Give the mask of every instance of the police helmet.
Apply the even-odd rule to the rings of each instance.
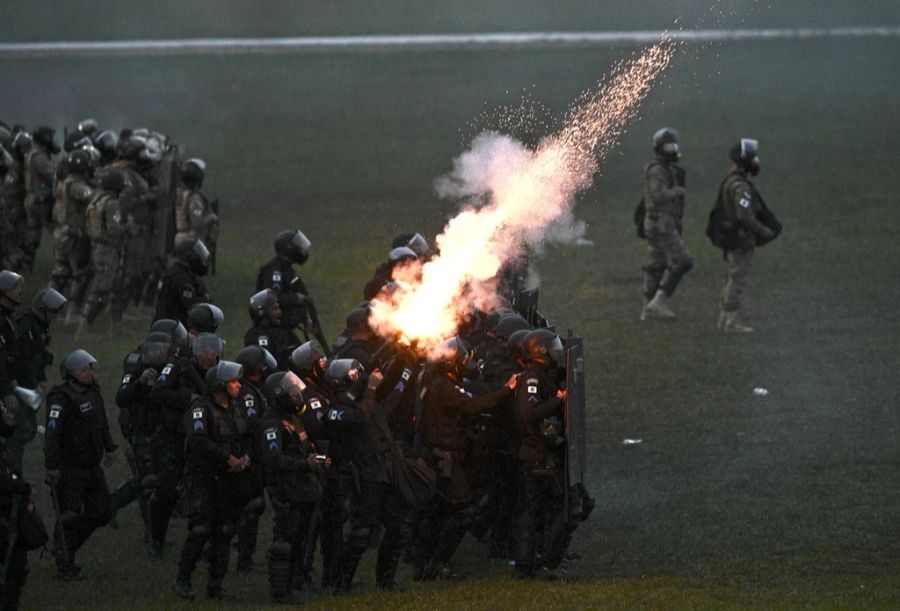
[[[511,313],[501,317],[493,329],[495,336],[503,340],[507,340],[513,332],[521,330],[531,330],[532,327],[528,321],[517,313]]]
[[[418,256],[414,250],[406,246],[401,246],[392,249],[389,253],[388,260],[391,264],[396,264],[403,261],[413,261],[418,260]]]
[[[21,285],[24,281],[23,277],[17,273],[9,270],[2,270],[0,273],[0,294]]]
[[[204,179],[206,164],[202,159],[193,158],[186,161],[181,172],[181,178],[185,184],[192,188],[201,188]]]
[[[60,150],[54,141],[55,131],[54,129],[48,126],[40,126],[34,131],[33,136],[34,143],[35,142],[42,145],[53,153],[58,153]]]
[[[12,148],[13,142],[13,135],[6,125],[0,127],[0,145],[8,149]]]
[[[517,313],[511,308],[503,306],[495,308],[486,315],[484,321],[486,328],[493,332],[494,328],[503,316]]]
[[[325,382],[327,386],[337,393],[343,393],[351,402],[359,399],[367,380],[365,368],[360,362],[354,359],[337,359],[330,362],[325,372]]]
[[[209,268],[210,254],[206,246],[201,240],[193,238],[188,238],[178,242],[175,246],[174,253],[175,258],[187,264],[190,270],[201,277],[206,274]]]
[[[473,358],[474,354],[468,342],[456,336],[454,336],[444,341],[438,346],[439,360],[447,365],[449,370],[454,372],[460,378],[464,377],[471,378],[477,377],[478,371],[477,364]]]
[[[302,377],[308,376],[315,378],[321,378],[324,373],[324,368],[327,367],[327,357],[324,351],[316,341],[308,341],[293,350],[290,357],[290,368],[298,375]]]
[[[653,137],[653,150],[659,155],[666,159],[674,161],[680,158],[681,154],[678,142],[678,133],[674,129],[668,128],[662,128],[655,133]]]
[[[506,341],[508,352],[513,358],[520,358],[523,356],[522,352],[525,341],[527,337],[532,331],[529,329],[521,329],[510,334]]]
[[[203,332],[215,333],[220,324],[224,321],[224,315],[221,309],[216,305],[209,303],[196,303],[189,307],[187,314],[187,326],[192,330],[196,330]]]
[[[243,366],[246,374],[253,375],[266,374],[276,369],[277,363],[274,357],[269,351],[262,347],[257,345],[251,345],[243,348],[236,354],[235,361]]]
[[[263,391],[271,405],[280,411],[285,412],[296,411],[299,406],[304,404],[303,392],[306,387],[302,380],[292,372],[277,372],[268,376],[263,386]]]
[[[758,174],[759,168],[758,141],[754,139],[742,138],[739,142],[735,143],[731,148],[729,152],[730,159],[740,166],[754,175]]]
[[[63,380],[73,378],[86,366],[93,366],[97,364],[96,359],[84,349],[78,349],[66,355],[61,361],[59,367],[60,375]]]
[[[275,251],[277,255],[286,257],[291,261],[302,265],[308,258],[311,243],[305,235],[299,230],[283,230],[276,235],[275,242]]]
[[[224,354],[224,350],[225,344],[223,339],[212,333],[201,333],[196,337],[191,345],[191,352],[194,357],[204,353],[210,356],[214,356],[220,359]]]
[[[118,143],[119,153],[122,158],[128,160],[134,160],[138,158],[141,152],[146,146],[143,140],[137,137],[131,136],[125,138],[121,138]]]
[[[348,314],[345,320],[346,328],[352,333],[357,333],[370,329],[368,321],[370,314],[370,309],[366,306],[362,306],[354,309]]]
[[[89,143],[81,147],[81,150],[87,152],[90,157],[92,163],[92,167],[96,167],[97,164],[101,162],[102,158],[101,152]]]
[[[86,145],[92,144],[91,138],[76,131],[67,134],[64,139],[63,146],[64,150],[68,152],[78,149]]]
[[[117,168],[112,168],[106,173],[102,177],[100,185],[102,189],[111,191],[115,193],[120,193],[128,184],[128,176],[124,170]]]
[[[112,130],[105,130],[93,136],[93,141],[94,145],[106,159],[111,159],[115,157],[117,151],[118,137]]]
[[[213,367],[206,372],[204,380],[207,392],[211,393],[220,392],[224,392],[227,384],[232,381],[237,380],[243,375],[243,367],[238,363],[224,360],[219,362]]]
[[[148,366],[159,366],[163,365],[167,362],[173,346],[173,340],[166,332],[156,331],[148,334],[141,345],[141,363]]]
[[[15,134],[13,141],[13,149],[18,155],[23,155],[29,151],[33,144],[33,137],[27,131],[20,131]]]
[[[70,173],[76,173],[83,176],[87,176],[91,174],[93,170],[93,163],[90,155],[87,151],[80,149],[75,149],[68,154],[67,161],[67,168]]]
[[[52,288],[44,288],[37,292],[33,299],[31,308],[36,313],[40,315],[46,320],[48,314],[58,314],[67,303],[67,299],[60,293]]]
[[[97,121],[92,118],[86,118],[78,123],[77,128],[78,132],[86,135],[91,136],[99,130],[99,126]]]
[[[271,289],[263,289],[252,296],[249,303],[248,310],[252,320],[257,321],[261,320],[268,312],[272,307],[278,303],[277,294]]]
[[[564,348],[561,339],[556,333],[545,328],[531,331],[525,339],[523,347],[523,355],[525,359],[542,362],[548,364],[557,364],[561,362],[564,356]]]
[[[149,330],[151,333],[159,331],[165,333],[171,338],[174,345],[180,348],[188,346],[189,335],[187,330],[181,322],[173,319],[159,319],[152,323]]]

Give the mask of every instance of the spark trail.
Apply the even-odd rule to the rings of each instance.
[[[469,150],[454,160],[453,172],[435,181],[439,196],[470,202],[464,210],[450,220],[436,240],[440,254],[416,270],[404,269],[395,274],[395,284],[390,294],[383,294],[372,302],[371,326],[382,335],[412,338],[433,357],[438,344],[455,333],[461,319],[474,308],[487,310],[498,304],[497,277],[503,265],[518,260],[527,246],[536,247],[547,241],[576,237],[579,230],[572,214],[576,193],[589,187],[602,159],[616,144],[656,80],[670,64],[677,44],[666,37],[631,61],[621,62],[601,85],[582,94],[572,106],[561,129],[531,149],[512,138],[495,132],[483,132],[474,139]]]

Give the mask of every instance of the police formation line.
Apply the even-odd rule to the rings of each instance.
[[[376,334],[369,325],[370,300],[390,294],[395,267],[420,265],[430,255],[427,242],[418,232],[397,235],[387,256],[362,291],[366,299],[346,317],[347,327],[330,346],[324,343],[314,304],[294,266],[307,260],[312,244],[300,230],[285,230],[276,235],[274,259],[261,266],[249,309],[252,326],[245,335],[245,346],[228,361],[217,329],[225,317],[201,283],[210,257],[201,239],[179,241],[172,267],[165,273],[153,323],[144,341],[125,357],[123,377],[114,397],[132,476],[109,492],[103,467],[117,452],[90,352],[80,348],[59,361],[60,383],[46,393],[44,463],[57,518],[51,544],[60,580],[81,580],[84,574],[75,557],[95,529],[115,522],[115,514],[132,503],[140,509],[149,557],[177,560],[172,588],[181,598],[194,598],[193,574],[201,558],[210,564],[205,593],[216,600],[230,597],[222,586],[236,537],[236,570],[253,571],[260,516],[272,511],[272,541],[265,555],[272,602],[296,602],[299,593],[312,589],[316,550],[322,561],[315,589],[336,594],[351,592],[360,558],[369,547],[378,547],[374,581],[379,588],[395,591],[398,562],[411,563],[416,581],[459,577],[450,562],[467,531],[487,545],[490,556],[514,563],[516,577],[566,580],[573,556],[566,551],[573,533],[594,507],[582,480],[583,448],[569,438],[566,423],[583,417],[583,375],[575,406],[566,381],[568,360],[580,362],[580,339],[559,337],[533,307],[533,301],[510,295],[509,306],[472,314],[431,359],[416,346]],[[21,311],[23,277],[7,270],[0,272],[0,305],[3,309],[4,339],[2,395],[10,447],[23,421],[34,423],[30,387],[41,388],[49,361],[49,322],[66,309],[66,297],[51,287],[38,292],[30,308]],[[7,607],[13,607],[27,572],[25,551],[37,542],[9,536],[0,542],[16,550],[5,568]],[[32,489],[21,480],[22,449],[2,462],[9,491],[3,502],[33,502]],[[167,530],[174,515],[187,515],[187,535],[179,549],[170,549]],[[37,340],[44,360],[23,358]],[[21,334],[25,319],[33,319],[39,334]],[[40,370],[28,379],[28,366]]]

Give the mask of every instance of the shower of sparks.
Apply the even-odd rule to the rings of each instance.
[[[581,95],[566,116],[564,127],[532,148],[498,132],[483,132],[473,140],[471,148],[454,161],[454,171],[436,182],[439,195],[464,199],[471,204],[450,220],[436,240],[439,254],[425,263],[395,271],[392,289],[373,300],[370,326],[382,335],[412,339],[432,357],[437,357],[440,343],[457,332],[460,321],[474,309],[486,311],[499,304],[497,277],[503,266],[518,261],[527,245],[538,245],[571,223],[575,194],[590,186],[600,160],[612,150],[656,80],[672,61],[676,44],[665,36],[661,42],[646,49],[635,59],[620,63],[602,85]]]

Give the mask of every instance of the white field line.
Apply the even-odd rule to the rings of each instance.
[[[748,29],[719,30],[649,31],[544,32],[461,34],[263,38],[230,38],[151,40],[93,41],[0,43],[0,56],[111,55],[214,55],[224,54],[395,51],[445,49],[639,45],[657,42],[664,34],[675,40],[694,43],[752,40],[795,40],[833,38],[900,38],[900,27],[851,27],[845,28]]]

